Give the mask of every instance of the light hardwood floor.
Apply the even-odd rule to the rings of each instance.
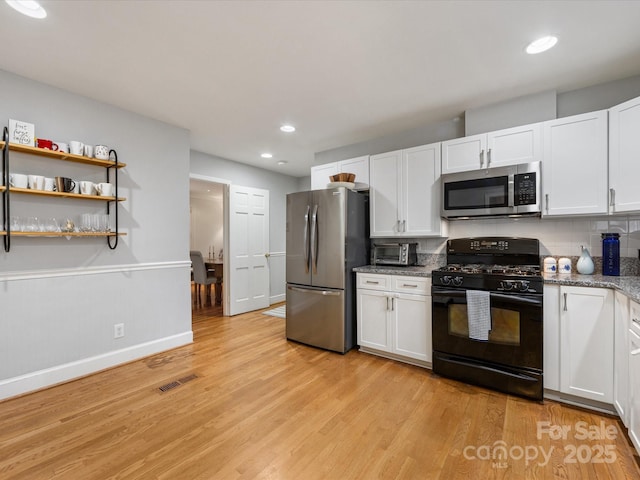
[[[195,343],[43,391],[0,403],[0,479],[250,479],[555,479],[639,479],[640,472],[630,444],[616,419],[549,401],[541,404],[440,378],[423,369],[353,351],[343,356],[285,341],[284,320],[256,312],[231,318],[219,317],[220,307],[194,309]],[[616,429],[616,439],[576,440],[577,422]],[[566,440],[554,440],[538,431],[537,422],[548,422],[549,427],[570,427]],[[198,377],[162,393],[158,387],[194,374]],[[502,444],[508,450],[505,460],[485,458]],[[552,456],[545,464],[540,448]]]

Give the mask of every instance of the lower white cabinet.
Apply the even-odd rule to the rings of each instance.
[[[613,403],[614,320],[613,291],[605,288],[560,286],[560,338],[561,342],[560,359],[560,391],[569,394],[609,404]]]
[[[637,311],[636,316],[640,313],[637,309],[638,305],[629,301],[628,297],[620,292],[616,291],[614,295],[614,349],[613,404],[624,425],[628,427],[629,414],[628,410],[629,398],[629,327],[630,303],[635,305],[633,308]]]
[[[549,390],[560,391],[560,287],[557,285],[544,285],[543,312],[543,374],[544,388]]]
[[[630,382],[629,423],[629,435],[637,451],[640,453],[640,315],[640,306],[634,302],[630,302],[636,310],[631,309],[631,318],[629,332],[629,378]]]
[[[393,358],[425,366],[432,362],[431,325],[431,297],[430,292],[431,282],[429,278],[404,276],[357,273],[357,312],[358,344],[363,351]]]

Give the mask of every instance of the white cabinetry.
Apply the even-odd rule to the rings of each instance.
[[[543,122],[544,153],[542,166],[543,176],[543,216],[591,214],[606,214],[608,210],[607,171],[607,111],[599,111],[550,121]]]
[[[560,287],[557,285],[544,285],[543,312],[543,332],[544,336],[543,345],[543,372],[544,388],[555,391],[560,391]]]
[[[639,97],[609,109],[609,169],[610,209],[611,213],[635,211],[640,211],[640,190],[638,186],[638,178],[640,178],[640,131],[640,97]]]
[[[562,286],[560,290],[560,338],[561,342],[560,363],[560,391],[572,395],[611,404],[613,400],[613,370],[614,322],[613,291],[609,289],[584,287]]]
[[[436,143],[372,156],[370,160],[370,237],[408,237],[447,236],[447,223],[440,218],[439,207],[440,203],[440,144]]]
[[[629,419],[629,435],[637,451],[640,453],[640,318],[638,315],[640,312],[640,306],[634,302],[631,302],[632,307],[629,334],[629,374],[630,386]],[[636,313],[634,314],[634,307]]]
[[[365,190],[369,188],[369,155],[354,158],[311,167],[311,189],[325,189],[330,181],[330,176],[344,172],[356,174],[355,183],[355,190]]]
[[[629,326],[630,304],[628,297],[616,290],[614,300],[614,370],[613,385],[614,389],[613,398],[613,404],[621,419],[624,425],[628,427],[629,379]],[[640,314],[638,306],[635,302],[631,302],[634,306],[636,316]]]
[[[541,124],[537,123],[482,134],[465,137],[448,141],[442,142],[442,173],[450,173],[540,161],[542,157],[542,145]]]
[[[362,351],[388,357],[423,366],[431,365],[432,357],[431,330],[431,313],[430,278],[357,273],[357,313],[358,343]]]

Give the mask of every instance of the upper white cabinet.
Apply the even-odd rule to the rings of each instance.
[[[440,143],[427,145],[370,156],[370,237],[400,237],[447,236],[447,223],[440,218]]]
[[[354,158],[311,167],[311,189],[325,189],[330,181],[330,177],[338,173],[348,172],[356,175],[355,182],[355,190],[365,190],[369,188],[369,155]]]
[[[606,214],[608,210],[607,173],[607,111],[599,111],[543,122],[544,153],[542,166],[543,178],[543,216],[592,214]]]
[[[311,190],[323,189],[327,188],[327,185],[330,181],[330,177],[340,172],[338,162],[334,162],[326,164],[311,167]]]
[[[640,176],[640,97],[639,97],[609,109],[609,169],[610,209],[611,213],[635,211],[640,211],[640,192],[637,181]]]
[[[485,134],[480,134],[442,142],[442,173],[450,173],[503,166],[540,161],[542,157],[542,143],[541,124],[537,123],[492,132]]]
[[[560,290],[561,297],[560,324],[561,349],[560,354],[560,380],[561,392],[609,404],[613,403],[614,324],[613,319],[614,312],[613,291],[609,289],[584,287],[562,286]]]

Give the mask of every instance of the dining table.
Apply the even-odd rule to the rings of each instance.
[[[212,270],[216,279],[215,286],[215,304],[220,306],[222,298],[222,287],[224,268],[224,264],[222,259],[216,258],[207,258],[205,262],[205,266],[208,270]]]

